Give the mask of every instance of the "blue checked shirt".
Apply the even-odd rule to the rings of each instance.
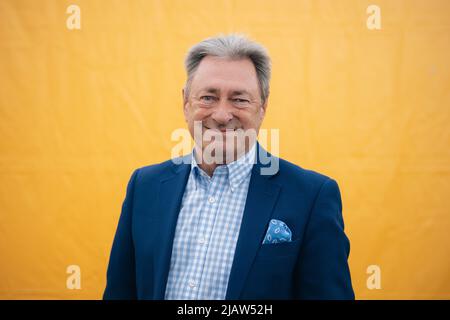
[[[191,155],[191,171],[183,197],[174,237],[171,260],[165,295],[166,300],[225,300],[227,287],[247,196],[251,173],[256,153],[256,142],[250,151],[232,163],[216,167],[212,177],[208,176],[198,165],[195,160],[194,151]]]

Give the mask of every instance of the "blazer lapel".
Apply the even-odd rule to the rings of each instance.
[[[227,289],[226,299],[235,300],[239,298],[246,278],[257,252],[262,242],[276,202],[281,187],[270,180],[271,175],[261,175],[262,166],[259,160],[259,154],[266,151],[258,145],[258,160],[252,169],[252,174],[242,221]],[[154,248],[155,252],[154,259],[154,299],[159,300],[164,299],[175,231],[182,198],[190,171],[190,164],[173,165],[171,172],[160,180],[160,193],[159,200],[156,210],[161,213],[159,223],[158,246]]]
[[[280,186],[270,180],[271,175],[261,175],[261,165],[258,157],[258,161],[253,167],[248,193],[239,235],[237,243],[232,267],[229,279],[226,297],[227,300],[238,300],[251,266],[258,250],[264,238],[267,227],[271,217],[273,209],[279,194]],[[258,155],[261,148],[258,144]]]
[[[164,299],[165,292],[170,263],[174,235],[182,198],[189,175],[190,171],[190,161],[189,164],[174,165],[169,175],[160,179],[160,193],[158,206],[156,208],[161,214],[161,219],[158,224],[159,228],[158,243],[155,248],[154,263],[154,298],[158,300]]]

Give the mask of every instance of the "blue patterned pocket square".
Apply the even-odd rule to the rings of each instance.
[[[282,221],[276,219],[272,219],[269,224],[266,234],[263,241],[263,244],[269,244],[287,242],[291,242],[292,240],[292,233],[288,226]]]

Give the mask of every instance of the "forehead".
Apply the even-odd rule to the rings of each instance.
[[[202,90],[208,88],[214,88],[220,91],[224,90],[256,92],[258,91],[258,81],[255,68],[251,60],[247,58],[245,59],[234,60],[210,56],[203,58],[194,74],[191,85],[193,90]]]

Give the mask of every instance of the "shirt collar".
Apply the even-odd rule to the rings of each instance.
[[[251,149],[245,154],[236,160],[228,164],[219,166],[215,169],[214,174],[220,174],[224,172],[228,173],[228,182],[231,190],[234,191],[248,175],[249,175],[256,160],[256,147],[257,143],[255,142]],[[195,152],[195,147],[191,154],[191,173],[194,177],[194,185],[197,190],[198,185],[205,182],[209,182],[212,177],[209,177],[199,166],[194,156]]]

